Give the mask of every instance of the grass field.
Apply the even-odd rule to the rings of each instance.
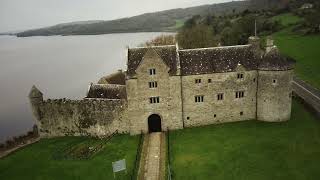
[[[320,72],[319,74],[320,66],[320,35],[303,35],[291,32],[291,30],[296,23],[303,21],[303,19],[294,15],[290,13],[287,13],[276,16],[272,18],[280,21],[282,25],[286,28],[281,31],[273,34],[274,41],[275,39],[275,44],[280,48],[281,53],[285,54],[293,58],[297,61],[295,69],[295,74],[310,84],[319,89],[320,89]]]
[[[271,19],[275,20],[280,21],[280,23],[284,26],[288,26],[301,22],[303,19],[299,17],[294,15],[291,13],[285,13],[283,14],[272,17],[274,18]]]
[[[0,159],[0,179],[3,180],[70,180],[95,179],[113,179],[113,176],[111,163],[114,161],[125,158],[127,162],[127,175],[123,172],[117,173],[116,179],[129,179],[133,169],[136,152],[138,144],[138,136],[120,135],[113,138],[109,142],[105,142],[101,140],[92,139],[85,137],[68,137],[49,139],[44,139],[37,143],[29,146],[3,159]],[[103,149],[89,159],[85,160],[58,160],[54,158],[55,154],[61,150],[74,145],[82,144],[84,143],[102,143],[105,145]]]
[[[295,68],[295,73],[301,78],[315,87],[320,89],[320,72],[319,74],[320,68],[320,35],[312,35],[304,36],[295,34],[290,31],[290,29],[286,29],[282,31],[274,34],[273,36],[275,43],[283,54],[289,55],[297,61]]]
[[[255,121],[250,121],[207,126],[206,127],[192,128],[171,132],[170,138],[171,150],[171,157],[174,179],[180,180],[195,179],[207,180],[211,179],[236,180],[267,180],[318,179],[320,176],[319,166],[320,158],[320,120],[316,118],[304,110],[303,106],[295,102],[293,104],[292,120],[281,123],[270,123]]]

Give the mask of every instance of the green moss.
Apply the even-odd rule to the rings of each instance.
[[[0,179],[5,180],[22,180],[20,179],[29,180],[67,180],[78,179],[82,180],[87,179],[113,179],[113,175],[111,163],[117,160],[125,158],[127,163],[127,174],[124,172],[120,172],[116,174],[117,179],[129,179],[133,170],[135,157],[138,144],[138,136],[118,135],[107,142],[100,140],[84,137],[68,137],[48,139],[44,139],[37,143],[20,150],[9,156],[0,160]],[[68,149],[68,147],[83,144],[89,144],[91,143],[102,143],[105,147],[100,151],[93,155],[91,158],[83,160],[74,160],[54,159],[53,155],[59,148],[64,149]]]
[[[258,180],[308,179],[317,179],[320,175],[318,168],[320,160],[320,121],[306,111],[302,105],[294,102],[291,121],[279,123],[271,123],[255,121],[250,121],[207,126],[203,127],[186,129],[172,132],[170,136],[172,168],[173,166],[174,179],[180,180],[195,179],[222,179],[227,180],[231,179],[242,180]]]

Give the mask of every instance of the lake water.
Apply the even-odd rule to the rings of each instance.
[[[120,69],[126,69],[126,46],[133,47],[164,33],[129,33],[125,34],[113,34],[101,35],[79,36],[65,36],[35,37],[19,38],[12,36],[0,36],[0,142],[12,136],[19,135],[26,132],[32,128],[34,122],[28,98],[28,94],[32,86],[35,85],[43,92],[45,98],[61,98],[80,99],[84,97],[90,82],[97,82],[99,78]]]

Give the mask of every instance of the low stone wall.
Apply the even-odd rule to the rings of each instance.
[[[37,110],[39,116],[38,121],[39,131],[41,137],[72,136],[96,136],[100,137],[107,136],[118,130],[119,133],[128,133],[127,110],[127,100],[93,99],[74,100],[64,99],[56,99],[52,100],[48,99],[36,104],[33,104],[32,108]]]

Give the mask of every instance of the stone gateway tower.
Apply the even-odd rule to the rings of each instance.
[[[255,119],[263,121],[275,122],[289,120],[291,112],[291,84],[293,73],[294,62],[291,58],[281,55],[276,46],[269,42],[266,51],[260,49],[259,37],[250,37],[248,45],[243,45],[219,47],[192,49],[179,49],[178,45],[158,46],[131,48],[127,49],[127,70],[118,72],[101,78],[97,84],[91,84],[86,97],[82,100],[43,100],[41,92],[33,87],[30,94],[30,99],[35,117],[40,125],[40,134],[44,136],[83,135],[106,136],[114,132],[136,134],[170,130],[219,123],[239,121]]]

